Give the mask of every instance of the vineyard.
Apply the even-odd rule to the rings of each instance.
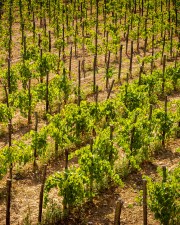
[[[1,0],[0,5],[0,224],[12,225],[19,224],[29,225],[34,224],[48,225],[52,224],[79,225],[83,224],[104,225],[112,224],[117,225],[148,225],[178,225],[180,220],[180,73],[180,0],[36,0]]]

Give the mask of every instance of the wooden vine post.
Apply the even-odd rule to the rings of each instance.
[[[144,8],[144,0],[142,0],[141,5],[141,15],[143,18]]]
[[[142,77],[143,68],[144,67],[140,66],[139,78],[138,85],[141,85],[141,79],[142,81],[141,77],[142,79],[141,75]]]
[[[93,170],[94,169],[92,169],[90,174],[90,202],[94,201],[93,200]],[[90,150],[93,155],[93,138],[91,138],[90,141]],[[94,164],[93,160],[93,156],[91,159],[91,169],[92,167],[93,168]]]
[[[49,45],[49,52],[51,52],[52,45],[51,42],[51,31],[49,29],[48,33]]]
[[[67,193],[64,193],[63,206],[64,215],[67,216],[69,213],[69,209],[67,201]],[[68,159],[69,153],[67,149],[65,151],[65,178],[68,179]]]
[[[127,108],[127,100],[128,88],[128,84],[129,83],[125,84],[125,95],[124,104]]]
[[[110,140],[111,150],[109,154],[109,161],[111,164],[112,160],[113,154],[112,155],[113,141],[113,135],[114,127],[111,123],[110,128]]]
[[[122,63],[122,53],[123,45],[120,45],[120,49],[119,53],[120,53],[119,59],[119,63],[118,76],[118,81],[120,84],[121,80],[120,82],[121,75]]]
[[[165,89],[164,91],[165,87],[165,75],[166,61],[166,55],[164,55],[163,60],[163,72],[162,77],[163,75],[162,80],[162,94],[163,98],[164,96],[165,92],[164,94]]]
[[[153,120],[152,119],[153,106],[154,105],[150,104],[149,109],[149,121]]]
[[[166,130],[165,130],[167,119],[167,105],[168,99],[166,95],[164,105],[164,113],[165,111],[164,116],[164,125],[162,133],[162,147],[165,148],[165,142]]]
[[[162,48],[161,61],[161,65],[164,61],[163,62],[164,59],[164,52],[166,41],[166,30],[164,31],[163,44]]]
[[[163,182],[166,182],[167,176],[167,172],[166,174],[167,169],[166,171],[166,166],[164,166],[162,167],[163,173]]]
[[[82,36],[83,40],[82,43],[83,41],[82,46],[83,57],[82,64],[82,71],[85,79],[85,38],[84,31],[85,23],[83,20],[82,27]]]
[[[22,12],[23,10],[22,2],[23,1],[19,0],[19,4],[20,18],[21,33],[22,38],[21,39],[21,45],[23,45],[24,37],[24,27],[25,23],[24,25],[24,20]]]
[[[78,55],[77,46],[77,42],[78,28],[77,24],[76,22],[75,31],[74,44],[74,52],[76,58]]]
[[[11,94],[12,93],[11,88],[11,58],[8,58],[8,94]],[[8,100],[8,97],[7,98]]]
[[[10,0],[9,15],[9,33],[8,48],[8,58],[11,59],[12,49],[12,32],[13,18],[12,12],[13,10],[13,0]]]
[[[6,225],[10,225],[10,214],[11,200],[11,194],[12,180],[11,179],[7,179],[7,193],[6,208]]]
[[[133,152],[134,136],[136,131],[135,123],[137,122],[137,116],[136,114],[134,120],[133,125],[134,125],[132,129],[131,128],[130,137],[130,146],[131,156]]]
[[[49,71],[46,71],[46,98],[45,96],[46,100],[46,108],[45,106],[46,110],[46,115],[48,113],[49,109]]]
[[[33,166],[33,170],[34,172],[36,168],[36,164],[37,150],[35,145],[34,152],[34,159]],[[37,134],[38,124],[38,113],[36,112],[34,113],[35,117],[35,131]]]
[[[179,138],[180,138],[180,121],[178,121],[178,128],[176,132],[176,137]]]
[[[98,32],[99,18],[98,19],[99,9],[98,11],[99,7],[99,4],[98,6],[99,0],[96,0],[96,28],[95,43],[95,48],[96,62],[97,60],[98,46]],[[96,63],[97,65],[97,62]]]
[[[8,135],[9,148],[10,154],[11,156],[11,152],[12,140],[12,126],[11,121],[8,125],[8,131],[9,137]],[[12,167],[13,169],[12,161],[9,166],[9,178],[12,179]]]
[[[23,63],[26,59],[27,55],[27,46],[26,42],[28,41],[26,41],[27,39],[25,35],[23,38]]]
[[[107,9],[106,4],[106,0],[104,0],[103,14],[104,20],[104,36],[105,38],[106,30],[106,17],[107,19],[106,13]]]
[[[173,56],[173,27],[171,27],[170,38],[170,50],[169,51],[171,52],[169,52],[171,60]]]
[[[104,32],[106,33],[106,38],[105,51],[105,67],[107,63],[107,55],[108,49],[109,35],[109,31]]]
[[[113,79],[109,90],[108,91],[107,99],[109,99],[111,92],[115,82],[115,80]]]
[[[96,92],[94,97],[96,109],[95,113],[96,112],[95,114],[96,120],[97,122],[98,118],[98,98],[99,88],[97,84],[96,87]],[[94,128],[93,129],[94,131]]]
[[[42,10],[43,2],[41,0],[40,3],[40,27],[41,29],[43,25],[42,18],[43,13]]]
[[[139,54],[139,47],[140,43],[139,43],[140,29],[140,19],[138,19],[137,33],[137,51]]]
[[[32,100],[31,89],[31,78],[29,78],[28,83],[28,101],[29,99],[28,103],[28,107],[29,105],[28,110],[28,122],[29,128],[31,123],[32,123],[31,116],[31,104]]]
[[[147,43],[148,39],[147,32],[147,17],[145,20],[145,34],[144,47],[144,58],[146,55]]]
[[[80,109],[81,99],[81,63],[79,59],[78,68],[78,85],[77,89],[78,87],[77,92],[77,103],[79,115],[81,113]],[[80,134],[80,124],[78,123],[76,123],[76,137],[79,138]]]
[[[153,24],[154,26],[154,16],[152,16],[152,25],[153,31],[152,38],[151,43],[152,41],[152,56],[154,56],[154,39],[155,41],[154,29]]]
[[[63,41],[62,50],[62,61],[65,62],[65,32],[64,21],[63,24],[63,28],[62,37]]]
[[[39,209],[38,222],[40,223],[42,219],[42,215],[43,201],[44,187],[46,178],[47,164],[44,164],[43,176],[41,188],[40,192],[39,203]]]
[[[43,69],[44,69],[42,65],[43,55],[43,50],[41,47],[40,52],[40,63],[41,61],[40,66],[40,83],[43,83]]]
[[[38,34],[38,47],[41,48],[41,42],[42,42],[41,38],[41,34]]]
[[[132,69],[133,55],[133,41],[131,41],[131,50],[130,63],[129,70],[130,76],[132,79]]]
[[[69,78],[71,81],[71,75],[72,61],[72,47],[71,45],[70,52],[69,65]]]
[[[80,106],[81,98],[81,63],[79,59],[78,68],[78,94],[77,92],[78,96],[77,105]]]
[[[154,49],[155,38],[154,31],[152,37],[151,43],[152,41],[152,51],[151,56],[152,54],[151,67],[151,75],[153,71],[155,66],[154,63],[154,58],[153,60],[155,50]],[[152,15],[152,27],[154,23],[154,18]],[[153,27],[153,29],[154,29],[154,28]]]
[[[69,154],[68,149],[65,149],[65,170],[69,169],[68,168],[68,158]]]
[[[13,6],[13,2],[14,1],[10,0],[9,15],[8,14],[9,18],[9,33],[8,48],[8,79],[7,77],[8,81],[7,80],[8,84],[8,93],[6,93],[7,99],[7,104],[8,108],[9,106],[8,94],[11,94],[11,70],[10,72],[11,68],[11,63],[12,47],[12,31],[13,17],[12,12],[13,8],[12,10]]]
[[[134,14],[136,14],[136,10],[137,4],[136,0],[134,0]]]
[[[33,10],[33,19],[32,17],[33,23],[32,29],[33,31],[33,40],[35,43],[36,30],[36,28],[35,15]]]
[[[128,27],[126,35],[126,55],[128,55],[128,50],[129,36],[129,24]]]
[[[98,100],[99,88],[97,84],[95,89],[96,89],[95,96],[94,100],[95,98],[96,108],[98,104]]]
[[[108,58],[106,66],[106,88],[108,91],[109,81],[109,74],[110,60],[110,51],[108,51]]]
[[[177,33],[178,23],[178,8],[175,0],[175,7],[174,5],[175,9],[174,8],[175,12],[175,32],[177,35],[178,31]]]
[[[97,59],[96,55],[94,55],[94,59],[93,68],[93,93],[97,92],[96,91],[96,61],[97,63],[96,57]]]
[[[144,179],[143,182],[143,225],[147,225],[147,180]]]
[[[120,225],[121,224],[120,219],[122,208],[123,204],[124,204],[123,200],[119,198],[116,203],[115,214],[114,221],[114,225]]]
[[[3,4],[4,3],[0,2],[0,21],[2,19],[3,9]]]

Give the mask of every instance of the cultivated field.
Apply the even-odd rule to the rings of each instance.
[[[120,224],[119,219],[123,225],[154,225],[158,224],[169,225],[178,225],[180,220],[179,184],[180,132],[180,0],[174,0],[65,0],[9,0],[0,2],[0,193],[0,224],[56,224],[81,225],[85,224],[102,225]],[[118,214],[118,203],[121,208]]]

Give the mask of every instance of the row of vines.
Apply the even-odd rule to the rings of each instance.
[[[65,155],[66,162],[65,169],[48,177],[45,186],[45,203],[48,203],[48,194],[52,188],[58,186],[65,214],[73,207],[92,200],[95,195],[103,188],[114,184],[123,185],[122,178],[132,171],[140,170],[142,163],[151,160],[155,151],[160,148],[165,149],[168,138],[180,138],[180,100],[169,101],[170,96],[180,91],[180,65],[179,61],[180,35],[180,20],[179,16],[180,4],[179,0],[127,0],[90,0],[78,0],[74,1],[48,0],[9,0],[0,2],[0,98],[0,135],[3,136],[3,129],[6,128],[4,135],[8,135],[8,142],[0,151],[0,177],[3,178],[9,171],[9,177],[12,178],[13,169],[32,162],[34,172],[37,168],[39,162],[48,162],[51,157],[57,159],[61,155]],[[13,124],[19,114],[27,120],[29,131],[18,140],[13,140]],[[72,159],[77,159],[78,165],[69,165]],[[38,127],[38,119],[42,120],[45,125]],[[105,97],[99,98],[103,92]]]

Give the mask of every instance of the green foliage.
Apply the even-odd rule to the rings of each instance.
[[[32,91],[35,99],[37,102],[41,101],[46,99],[46,84],[44,83],[38,83],[40,84],[36,85]]]
[[[39,48],[36,46],[32,44],[28,43],[26,50],[26,55],[23,55],[24,59],[27,60],[31,60],[36,61],[38,58]],[[24,53],[25,52],[21,53],[24,54]]]
[[[5,147],[2,151],[1,149],[0,160],[0,178],[4,177],[2,176],[5,175],[7,171],[7,167],[8,165],[7,164],[8,160],[7,153],[6,155],[7,147],[5,150]]]
[[[64,148],[69,146],[71,142],[70,141],[68,138],[68,133],[70,132],[68,128],[68,124],[67,124],[65,119],[64,121],[61,114],[58,114],[52,117],[49,117],[49,120],[50,122],[46,129],[47,129],[48,134],[50,135],[61,148]]]
[[[49,177],[46,182],[45,189],[45,204],[47,203],[48,199],[48,192],[54,187],[58,187],[59,189],[59,195],[62,196],[63,196],[63,204],[67,204],[70,206],[75,206],[81,204],[82,204],[83,201],[85,197],[85,188],[84,183],[86,178],[81,174],[79,169],[74,167],[72,167],[67,170],[63,172],[58,172]]]
[[[29,95],[27,90],[22,90],[20,93],[20,91],[15,93],[15,92],[11,95],[9,96],[9,100],[13,106],[14,107],[17,109],[18,108],[19,108],[22,115],[26,117],[27,117],[28,111],[31,106],[31,102],[29,100]]]
[[[49,100],[52,104],[56,101],[60,103],[64,100],[65,105],[72,91],[72,84],[67,75],[67,71],[63,67],[62,75],[56,75],[54,79],[50,82],[49,89]]]
[[[149,205],[150,209],[154,212],[155,218],[159,220],[163,225],[178,225],[180,218],[180,200],[179,202],[180,196],[180,190],[179,186],[180,178],[179,173],[180,175],[180,168],[179,166],[171,172],[168,172],[166,182],[155,182],[148,178],[148,187]]]
[[[42,128],[40,132],[32,131],[34,130],[30,131],[30,137],[32,138],[31,143],[31,148],[33,149],[37,149],[37,154],[40,155],[44,153],[42,152],[45,152],[47,145],[47,132],[45,128],[43,130]]]
[[[40,77],[42,77],[46,76],[49,72],[54,70],[54,72],[57,68],[56,67],[56,59],[57,59],[56,55],[52,54],[48,52],[46,53],[42,53],[42,56],[39,56],[38,60],[36,62],[36,67]]]
[[[59,172],[49,177],[46,183],[45,190],[45,203],[47,203],[48,197],[48,192],[54,187],[59,187],[59,195],[63,197],[63,204],[70,206],[76,206],[84,202],[94,196],[96,191],[101,189],[107,185],[111,181],[119,184],[123,184],[122,183],[119,177],[115,172],[114,167],[114,163],[117,158],[117,149],[113,145],[110,139],[110,132],[107,128],[99,137],[96,138],[92,147],[89,145],[78,150],[70,156],[78,155],[79,168],[71,167],[63,172]]]
[[[63,218],[63,215],[61,206],[57,203],[52,201],[53,202],[49,202],[48,206],[47,206],[45,214],[43,214],[43,218],[41,223],[44,225],[56,224],[60,222]]]
[[[151,155],[151,146],[154,141],[153,130],[153,126],[151,126],[152,121],[149,121],[148,116],[146,116],[146,111],[145,111],[138,108],[132,112],[128,114],[128,118],[124,119],[121,118],[119,122],[119,126],[117,138],[118,143],[125,153],[125,157],[129,160],[129,165],[131,169],[140,169],[140,165],[144,160],[148,160]]]
[[[175,90],[179,88],[180,72],[180,66],[179,64],[176,68],[170,67],[166,69],[166,75],[171,81]]]
[[[157,126],[156,125],[157,130],[155,131],[157,131],[156,135],[159,136],[159,139],[162,140],[162,132],[165,132],[166,133],[166,137],[170,136],[171,132],[172,134],[172,129],[174,124],[175,116],[171,115],[173,114],[168,113],[168,114],[164,112],[165,111],[161,109],[157,109],[156,111],[155,109],[154,115]]]
[[[2,103],[0,103],[0,122],[8,122],[12,117],[12,112],[13,114],[12,109],[12,108],[7,107],[7,105]]]
[[[29,79],[33,78],[33,74],[32,72],[33,68],[33,64],[32,66],[30,61],[26,61],[24,62],[20,64],[19,63],[19,68],[20,78],[22,81],[22,85],[25,90],[27,87],[27,83]]]
[[[1,81],[3,85],[3,86],[8,87],[8,77],[10,81],[10,90],[11,92],[16,91],[17,91],[18,87],[18,83],[17,82],[19,78],[17,71],[18,67],[16,66],[12,66],[9,71],[8,73],[8,69],[4,69],[2,70],[0,75]]]
[[[142,91],[144,87],[141,85],[142,86],[138,86],[134,84],[131,85],[127,84],[125,85],[123,85],[123,87],[121,91],[120,92],[119,97],[120,99],[124,104],[129,111],[132,111],[137,108],[141,108],[144,104],[148,104],[148,93],[146,91]]]
[[[29,143],[25,140],[17,140],[19,141],[14,141],[13,144],[13,148],[12,146],[14,158],[13,163],[18,163],[20,165],[25,165],[27,163],[32,161],[33,159],[33,150],[30,145],[26,144]]]

